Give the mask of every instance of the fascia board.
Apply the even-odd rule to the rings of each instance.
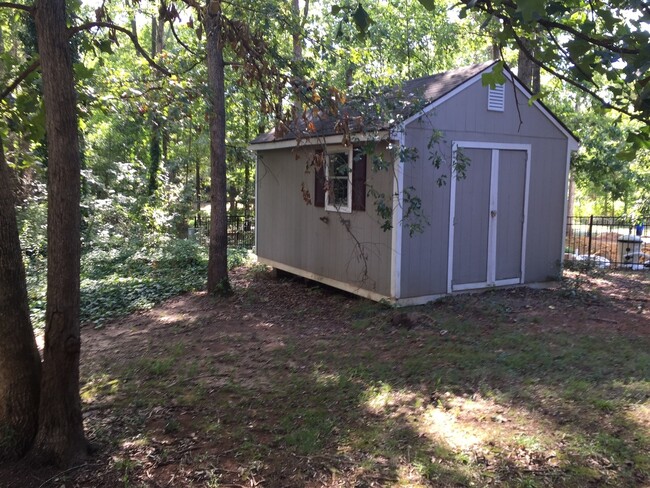
[[[304,138],[299,140],[293,139],[263,143],[253,144],[249,144],[247,148],[252,151],[261,151],[277,149],[306,147],[322,145],[342,144],[344,139],[344,134],[338,134],[329,136],[321,137]],[[374,141],[378,142],[387,139],[390,134],[388,130],[384,130],[371,134],[354,134],[351,139],[351,143],[358,142]]]

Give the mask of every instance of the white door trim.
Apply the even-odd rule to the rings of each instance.
[[[499,149],[492,149],[491,154],[490,194],[489,197],[489,216],[488,235],[487,266],[486,275],[487,279],[487,283],[495,283],[496,279],[496,264],[497,232],[498,218],[497,214],[498,206],[498,193],[499,183],[498,179],[499,171]]]
[[[392,212],[391,251],[391,269],[390,294],[393,299],[399,300],[401,296],[401,267],[402,263],[403,207],[404,167],[404,163],[399,156],[400,152],[405,148],[405,136],[404,132],[400,132],[397,137],[397,156],[394,162]]]
[[[450,186],[450,207],[448,261],[447,292],[493,286],[502,286],[518,284],[525,282],[526,232],[527,228],[530,181],[531,152],[532,148],[531,144],[489,142],[481,141],[452,141],[452,174]],[[520,150],[526,152],[525,184],[524,195],[524,215],[522,229],[521,275],[519,279],[496,280],[496,252],[498,215],[494,222],[490,222],[488,238],[488,250],[487,281],[483,283],[469,283],[453,285],[453,271],[454,257],[453,253],[454,239],[454,229],[456,194],[457,188],[456,156],[459,148],[474,149],[487,149],[491,151],[490,212],[497,210],[498,198],[498,172],[499,150]]]

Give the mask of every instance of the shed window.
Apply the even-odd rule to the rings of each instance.
[[[505,97],[505,84],[500,84],[493,87],[491,86],[488,87],[488,107],[487,107],[489,111],[497,111],[502,112],[504,111]]]
[[[332,150],[325,155],[323,167],[316,171],[314,205],[318,207],[323,207],[327,210],[349,213],[354,210],[365,211],[366,186],[366,156],[360,148],[341,148]]]
[[[334,211],[351,212],[352,180],[351,176],[352,168],[352,150],[344,152],[337,152],[328,154],[326,158],[326,196],[325,209]]]

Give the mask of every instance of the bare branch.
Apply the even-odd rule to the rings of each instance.
[[[3,100],[15,90],[19,86],[21,82],[25,80],[29,75],[40,67],[40,59],[36,59],[33,63],[26,68],[19,76],[0,93],[0,100]]]
[[[189,6],[195,8],[198,12],[202,12],[205,8],[205,6],[195,0],[183,0],[184,3]]]
[[[142,47],[139,42],[137,36],[135,35],[129,30],[125,28],[109,22],[88,22],[75,27],[69,28],[70,36],[72,36],[79,32],[91,29],[95,27],[112,29],[128,36],[131,40],[137,52],[146,59],[150,66],[151,66],[168,77],[172,75],[170,71],[156,63]]]
[[[197,55],[197,53],[184,43],[179,37],[176,32],[173,21],[170,21],[171,32],[178,43],[187,51],[191,54],[195,56]]]

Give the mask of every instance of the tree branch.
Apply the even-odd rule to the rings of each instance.
[[[587,35],[571,26],[555,21],[542,18],[534,21],[547,29],[558,29],[570,34],[576,38],[583,40],[595,46],[601,47],[618,54],[636,55],[640,54],[640,49],[632,49],[616,46],[614,38],[605,38],[601,39]],[[475,6],[491,15],[493,15],[507,22],[512,25],[513,17],[509,14],[497,10],[489,0],[481,2]],[[502,5],[509,9],[516,11],[518,6],[510,0],[503,0]],[[471,0],[461,0],[467,8],[471,8]]]
[[[191,54],[197,57],[197,53],[191,49],[180,39],[176,32],[173,21],[170,21],[170,25],[171,31],[174,37],[179,44],[187,51]]]
[[[34,8],[33,6],[29,6],[21,4],[9,2],[0,2],[0,8],[9,8],[18,10],[23,11],[31,15],[33,14]]]
[[[526,48],[525,44],[519,36],[513,31],[513,35],[516,43],[521,50],[524,51],[531,61],[557,78],[566,82],[591,96],[605,107],[613,110],[637,120],[648,123],[648,120],[641,114],[637,114],[629,111],[622,107],[614,105],[607,101],[587,86],[574,80],[554,69],[554,68],[539,60]]]
[[[600,89],[599,88],[598,84],[594,81],[593,76],[585,72],[579,64],[572,56],[560,43],[557,38],[554,34],[551,29],[547,29],[547,32],[551,40],[558,50],[576,67],[577,71],[581,73],[584,77],[587,80],[594,85],[596,89]]]
[[[539,19],[537,22],[544,27],[548,29],[554,28],[570,34],[589,43],[606,49],[612,52],[619,54],[636,55],[640,54],[640,49],[629,49],[616,46],[614,40],[604,39],[599,39],[586,35],[572,27],[566,25],[559,22],[542,19]]]
[[[166,76],[171,76],[171,72],[165,68],[156,63],[142,47],[139,42],[137,36],[127,29],[109,22],[88,22],[77,26],[69,28],[70,37],[79,32],[92,29],[93,27],[113,29],[126,35],[130,38],[137,52],[143,57],[144,57],[149,64],[151,66]]]
[[[0,100],[3,100],[17,88],[21,82],[25,80],[29,75],[40,67],[40,59],[37,59],[30,65],[9,85],[0,93]]]

